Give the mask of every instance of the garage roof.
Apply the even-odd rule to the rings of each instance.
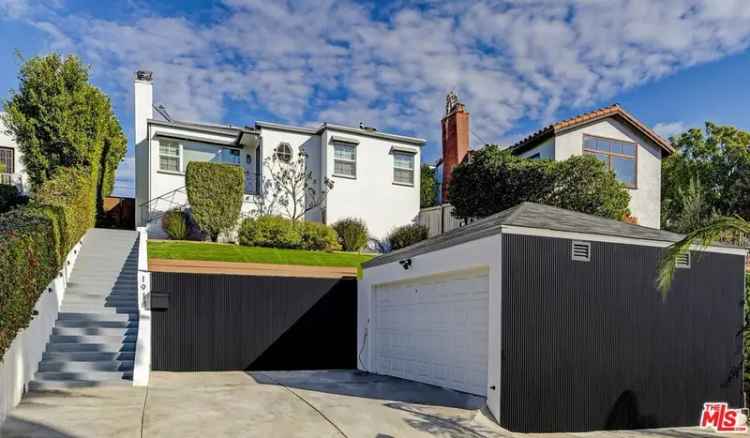
[[[500,233],[502,226],[513,226],[567,232],[602,235],[653,241],[674,242],[681,240],[684,236],[674,233],[573,211],[530,202],[524,202],[516,206],[474,222],[468,225],[431,238],[406,248],[377,257],[363,264],[364,267],[376,266],[426,253]]]

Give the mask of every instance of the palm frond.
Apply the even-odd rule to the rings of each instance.
[[[739,216],[728,217],[724,216],[715,219],[705,226],[688,233],[684,238],[668,247],[660,262],[658,271],[657,286],[664,300],[672,284],[678,256],[690,250],[693,245],[703,249],[721,240],[726,240],[729,236],[735,240],[746,240],[750,234],[750,223]]]

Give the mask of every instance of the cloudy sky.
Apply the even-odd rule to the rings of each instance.
[[[154,71],[156,103],[164,105],[175,119],[248,125],[258,120],[307,125],[326,121],[354,125],[362,121],[381,130],[428,138],[424,160],[433,161],[440,157],[440,121],[446,92],[454,89],[472,114],[472,144],[508,143],[551,121],[617,102],[666,136],[710,120],[750,129],[750,87],[746,86],[750,70],[750,6],[746,0],[578,1],[457,2],[453,1],[392,2],[227,0],[215,1],[188,0],[169,2],[78,0],[0,0],[0,99],[17,86],[18,52],[26,57],[51,51],[76,54],[91,66],[93,82],[112,97],[118,117],[132,141],[132,79],[138,68]],[[118,177],[116,193],[133,194],[132,143]]]

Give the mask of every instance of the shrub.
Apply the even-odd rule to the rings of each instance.
[[[497,145],[489,145],[473,154],[471,160],[467,160],[454,168],[449,188],[450,203],[455,207],[455,215],[462,219],[484,217],[512,207],[524,201],[536,202],[609,218],[622,220],[628,212],[629,194],[625,186],[615,178],[614,174],[593,156],[575,156],[563,161],[533,160],[517,157],[507,150],[501,150]]]
[[[179,209],[175,209],[168,211],[162,216],[161,221],[162,228],[171,239],[176,240],[186,240],[189,234],[189,224],[187,214]]]
[[[60,264],[57,245],[60,241],[53,236],[59,235],[58,227],[50,216],[50,211],[41,208],[23,207],[0,215],[0,310],[0,358],[19,331],[28,326],[35,305],[40,295],[51,280],[55,278]]]
[[[414,244],[428,238],[428,229],[426,226],[419,224],[410,224],[395,228],[388,236],[387,239],[391,250],[397,250]]]
[[[25,197],[21,196],[15,186],[7,185],[0,185],[0,214],[8,211],[19,205],[24,204],[27,200]]]
[[[435,169],[427,164],[422,164],[420,168],[420,208],[426,208],[431,207],[437,204],[438,198],[438,188],[439,188]]]
[[[212,241],[216,242],[220,234],[228,231],[236,226],[242,206],[245,183],[243,170],[240,166],[193,161],[188,164],[185,177],[188,199],[192,212],[192,217],[198,227],[210,237]]]
[[[304,221],[297,224],[301,229],[301,244],[303,249],[311,250],[332,251],[340,250],[341,246],[338,242],[338,237],[336,232],[333,228],[321,223],[308,221]]]
[[[356,218],[345,218],[339,220],[332,225],[338,236],[338,239],[344,251],[360,251],[368,243],[368,231],[366,225],[363,220]]]
[[[278,216],[261,216],[255,219],[249,218],[244,220],[241,225],[239,235],[240,244],[247,246],[255,246],[279,248],[301,248],[302,244],[302,237],[299,229],[291,220]]]

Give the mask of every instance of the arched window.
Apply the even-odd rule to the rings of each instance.
[[[281,161],[287,163],[291,162],[292,156],[292,149],[288,143],[280,143],[276,150],[276,157]]]

